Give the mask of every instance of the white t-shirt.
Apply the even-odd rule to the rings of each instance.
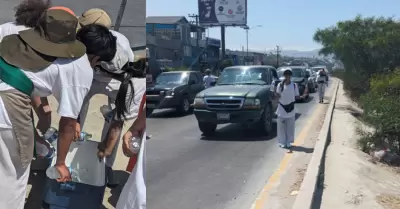
[[[85,97],[89,91],[93,78],[93,71],[90,65],[87,55],[85,55],[76,59],[70,59],[60,58],[55,61],[48,67],[39,72],[33,73],[34,72],[23,71],[27,76],[33,82],[34,88],[33,96],[48,97],[46,96],[54,95],[59,104],[57,112],[62,117],[67,117],[76,119],[78,116]],[[11,124],[7,112],[4,107],[3,102],[0,97],[0,127],[5,128],[11,128]],[[10,90],[14,88],[0,80],[0,91]]]
[[[0,43],[4,37],[10,35],[14,34],[18,34],[19,31],[30,29],[28,27],[21,25],[15,25],[17,24],[13,22],[9,22],[0,25]]]
[[[112,30],[109,31],[117,38],[117,43],[124,51],[128,53],[129,58],[129,62],[134,62],[134,54],[131,48],[130,47],[130,43],[128,39],[122,34],[116,31]]]
[[[289,113],[287,113],[283,107],[279,104],[287,105],[293,102],[295,102],[295,97],[300,95],[299,92],[299,90],[297,84],[293,83],[291,83],[288,85],[283,84],[283,82],[282,82],[278,84],[276,88],[276,93],[280,94],[280,97],[278,107],[276,111],[276,115],[279,117],[284,118],[288,118],[295,117],[296,109],[295,107],[294,110]],[[284,85],[283,91],[281,91],[281,85]]]
[[[211,85],[214,81],[215,83],[215,79],[214,77],[210,75],[207,75],[203,77],[203,81],[205,88],[207,88],[211,87]]]

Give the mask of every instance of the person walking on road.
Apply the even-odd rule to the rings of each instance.
[[[211,75],[211,70],[209,69],[208,68],[205,72],[206,75],[203,78],[204,87],[207,88],[209,88],[213,86],[214,85],[212,84],[216,82],[215,78]]]
[[[279,103],[278,107],[276,111],[277,119],[277,137],[280,148],[287,148],[290,153],[293,141],[294,143],[295,127],[295,112],[296,114],[295,105],[295,101],[298,99],[303,99],[305,96],[300,96],[297,84],[296,84],[291,81],[292,71],[290,68],[285,69],[283,74],[285,79],[277,85],[275,92],[279,99]]]
[[[325,89],[328,85],[328,77],[324,69],[320,69],[317,75],[317,79],[318,87],[319,103],[323,103],[325,91]]]

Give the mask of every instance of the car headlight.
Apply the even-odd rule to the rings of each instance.
[[[160,95],[165,96],[174,96],[174,92],[172,90],[168,90],[166,91],[160,91]]]
[[[244,103],[244,105],[243,103],[244,108],[258,108],[256,109],[260,108],[261,104],[260,99],[256,98],[247,98]]]
[[[194,105],[193,103],[194,108],[203,108],[207,105],[205,105],[205,102],[204,98],[200,97],[196,97],[194,100]]]

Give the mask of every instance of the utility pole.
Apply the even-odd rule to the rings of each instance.
[[[221,25],[221,59],[222,61],[225,60],[225,54],[226,52],[225,49],[226,51],[225,46],[225,25]]]
[[[276,60],[276,64],[277,66],[275,67],[279,67],[279,63],[280,65],[279,60],[281,50],[280,46],[277,45],[276,48],[276,57],[277,55]]]
[[[123,16],[127,2],[127,0],[122,0],[121,3],[120,7],[116,21],[114,29],[115,31],[119,31],[119,29],[121,26],[121,24]]]
[[[200,69],[199,64],[199,58],[200,54],[199,45],[199,15],[193,14],[191,14],[187,15],[191,18],[194,18],[195,20],[194,22],[196,26],[196,48],[198,59],[197,58],[196,67],[197,65],[198,69]]]

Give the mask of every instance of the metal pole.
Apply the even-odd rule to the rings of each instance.
[[[121,3],[120,7],[116,21],[114,29],[115,31],[119,31],[119,27],[120,28],[123,16],[127,2],[127,0],[122,0]]]
[[[248,37],[249,29],[246,29],[246,43],[247,45],[246,56],[248,59],[249,53],[248,41]]]
[[[224,60],[225,58],[225,26],[223,25],[221,25],[221,60]]]

